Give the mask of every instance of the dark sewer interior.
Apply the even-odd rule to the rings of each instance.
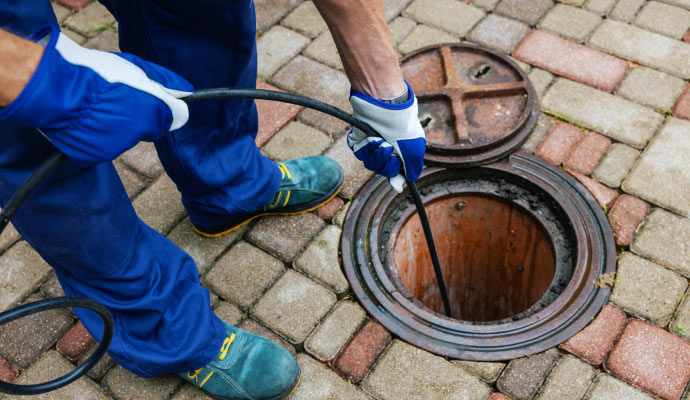
[[[442,269],[448,288],[453,318],[466,321],[483,322],[502,320],[524,312],[537,303],[549,289],[555,274],[556,260],[552,243],[546,231],[537,220],[519,206],[498,198],[475,195],[460,195],[431,202],[426,206]],[[415,213],[402,227],[396,241],[394,254],[397,271],[402,282],[412,295],[427,307],[440,314],[444,314],[443,305],[419,218]]]

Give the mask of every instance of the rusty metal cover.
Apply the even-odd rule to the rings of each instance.
[[[428,165],[451,167],[465,167],[481,165],[498,160],[518,149],[527,138],[536,124],[538,110],[536,93],[526,74],[512,59],[487,49],[461,43],[449,43],[422,48],[404,57],[402,61],[403,74],[418,98],[420,119],[428,124],[425,129],[427,137],[427,153],[424,159]]]

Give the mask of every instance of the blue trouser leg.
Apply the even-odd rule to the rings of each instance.
[[[262,206],[273,196],[280,183],[281,175],[275,163],[264,157],[254,143],[258,125],[255,102],[250,99],[232,99],[220,101],[208,101],[190,104],[190,120],[183,128],[171,133],[155,144],[164,167],[182,194],[183,203],[193,223],[200,226],[215,226],[235,215],[254,211]],[[256,65],[255,16],[253,2],[249,0],[201,0],[192,2],[187,0],[100,0],[118,19],[121,49],[166,67],[182,75],[197,88],[230,87],[254,88],[256,81]]]
[[[193,260],[169,241],[143,224],[136,216],[113,167],[108,163],[83,169],[68,161],[35,191],[12,221],[29,243],[53,266],[67,294],[91,297],[105,304],[114,314],[117,332],[109,351],[116,361],[128,369],[144,377],[199,368],[216,355],[224,336],[224,327],[210,310],[207,290],[200,286]],[[272,195],[279,182],[279,174],[274,165],[260,155],[253,143],[256,127],[256,112],[252,101],[226,101],[191,106],[192,119],[186,128],[156,144],[166,169],[182,191],[185,205],[193,221],[198,224],[226,215],[256,208]],[[123,1],[109,4],[120,20],[123,48],[179,71],[198,87],[253,85],[255,62],[254,35],[224,36],[237,29],[248,33],[248,25],[233,19],[233,15],[253,16],[251,2],[245,0],[227,5],[227,13],[215,13],[199,2],[189,2],[178,17],[159,6],[158,14],[141,10],[156,6],[154,2]],[[1,122],[0,127],[0,200],[3,204],[38,165],[55,150],[36,130]],[[8,0],[0,4],[0,27],[26,35],[42,24],[55,22],[48,1]],[[93,335],[100,338],[100,321],[91,312],[76,311]],[[212,55],[208,66],[193,65],[203,53]],[[213,26],[222,15],[228,25]],[[136,29],[139,21],[147,30],[141,35]],[[175,54],[179,44],[185,44],[185,51]],[[210,21],[201,18],[204,10],[210,14]],[[140,7],[140,15],[135,18],[134,6]],[[192,39],[182,42],[185,33]],[[171,7],[174,2],[160,2]],[[240,52],[238,58],[231,51]]]

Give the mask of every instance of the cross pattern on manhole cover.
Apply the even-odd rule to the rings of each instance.
[[[445,44],[423,48],[405,57],[402,62],[403,73],[418,97],[420,110],[420,119],[428,121],[427,136],[429,152],[437,154],[462,154],[484,152],[491,148],[503,147],[510,141],[511,148],[500,149],[503,156],[516,147],[517,142],[522,142],[534,125],[536,94],[525,73],[510,59],[492,51],[465,44]]]

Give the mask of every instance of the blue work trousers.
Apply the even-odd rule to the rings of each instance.
[[[29,197],[12,221],[25,240],[53,267],[66,295],[94,298],[110,309],[115,319],[115,334],[109,352],[118,363],[140,376],[147,377],[200,368],[216,356],[225,337],[225,328],[209,307],[209,292],[200,285],[197,269],[192,258],[167,239],[147,226],[137,216],[111,162],[85,168],[67,161]],[[268,201],[280,185],[280,173],[275,164],[261,155],[254,142],[257,129],[257,113],[254,101],[243,99],[194,103],[190,105],[190,120],[183,128],[169,134],[155,144],[162,164],[181,192],[183,203],[192,222],[201,226],[217,225],[238,214],[255,210]],[[101,0],[118,20],[121,49],[171,69],[188,79],[196,88],[227,87],[255,87],[256,71],[255,15],[252,0]],[[3,205],[37,166],[56,150],[36,129],[0,122],[0,201]],[[3,0],[0,4],[0,28],[26,37],[41,25],[57,23],[48,0]],[[103,334],[100,319],[89,311],[75,310],[88,329],[97,339]]]

